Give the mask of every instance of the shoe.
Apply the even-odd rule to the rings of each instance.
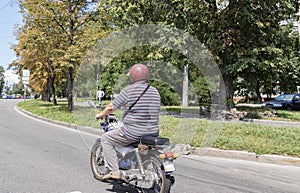
[[[120,179],[121,177],[121,172],[119,171],[115,172],[110,172],[107,174],[103,176],[103,180],[108,179]]]

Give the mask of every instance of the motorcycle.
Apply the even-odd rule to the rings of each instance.
[[[174,160],[179,156],[171,151],[174,146],[170,144],[168,138],[146,136],[142,136],[139,141],[124,147],[120,147],[116,148],[121,174],[121,179],[118,181],[134,187],[140,190],[140,192],[147,193],[170,193],[171,187],[175,181],[173,174],[175,170]],[[104,181],[103,176],[108,172],[105,164],[101,142],[101,138],[98,138],[92,148],[90,158],[91,168],[94,176],[97,180]],[[103,122],[100,123],[100,127],[104,132],[108,132],[116,128],[119,123],[114,113],[106,116]]]

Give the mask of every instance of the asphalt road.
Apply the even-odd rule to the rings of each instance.
[[[98,136],[81,130],[75,130],[65,127],[47,123],[30,117],[17,111],[15,107],[17,100],[0,100],[0,189],[0,193],[67,193],[71,192],[75,193],[104,193],[108,192],[123,193],[127,192],[136,193],[136,191],[130,187],[123,187],[115,183],[106,183],[100,182],[94,179],[91,172],[89,162],[90,149],[93,143]],[[268,164],[248,161],[227,159],[190,155],[188,156],[181,156],[176,162],[176,181],[171,193],[264,193],[300,193],[300,167]]]

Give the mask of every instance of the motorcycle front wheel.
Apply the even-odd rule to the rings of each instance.
[[[97,141],[93,146],[91,151],[90,160],[91,169],[94,176],[97,180],[103,181],[103,176],[107,173],[107,169],[104,162],[103,150],[102,147],[101,142]]]
[[[159,178],[158,182],[155,184],[153,188],[149,189],[143,189],[142,187],[141,191],[144,193],[169,193],[171,188],[171,179],[167,177],[166,176],[165,171],[164,171],[160,160],[155,155],[151,155],[143,158],[143,165],[145,170],[148,170],[157,174]]]

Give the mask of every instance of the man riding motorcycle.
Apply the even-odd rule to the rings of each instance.
[[[101,112],[94,117],[97,119],[102,119],[107,115],[112,113],[121,107],[125,107],[125,111],[123,115],[123,124],[117,129],[104,133],[101,137],[101,144],[102,144],[106,167],[108,168],[108,173],[102,179],[121,179],[121,173],[119,169],[117,154],[115,148],[128,145],[137,141],[143,136],[149,135],[154,136],[159,136],[159,130],[158,126],[160,106],[160,95],[156,88],[149,85],[149,71],[148,67],[142,64],[136,64],[131,67],[129,74],[131,84],[122,89],[119,95]]]

